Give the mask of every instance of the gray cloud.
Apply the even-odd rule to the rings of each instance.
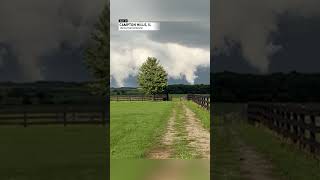
[[[198,75],[205,76],[204,73],[198,72],[198,68],[209,68],[210,62],[210,44],[209,40],[210,32],[209,22],[210,22],[209,0],[201,0],[197,1],[189,0],[166,0],[162,1],[154,0],[139,0],[135,1],[121,0],[113,0],[111,3],[111,84],[115,84],[118,86],[124,86],[132,84],[132,79],[136,76],[139,66],[145,61],[148,56],[153,56],[158,58],[168,73],[171,80],[170,82],[176,82],[176,80],[184,83],[186,82],[190,83],[203,82]],[[160,31],[148,32],[128,32],[118,31],[118,19],[125,18],[131,20],[154,21],[160,21]]]
[[[3,65],[5,57],[6,57],[8,53],[6,48],[4,48],[0,47],[0,67]]]
[[[0,3],[0,42],[7,44],[11,46],[18,59],[19,66],[22,67],[25,80],[38,80],[43,79],[43,75],[41,72],[41,59],[40,57],[57,49],[62,41],[66,41],[75,46],[81,45],[88,37],[92,28],[93,23],[95,22],[103,7],[105,0],[67,0],[57,0],[53,1],[47,0],[31,0],[27,1],[13,0],[2,0]]]
[[[265,72],[269,71],[270,57],[276,52],[281,50],[281,44],[276,46],[274,45],[273,41],[270,37],[271,33],[278,31],[277,21],[279,16],[285,13],[306,17],[319,16],[320,14],[320,1],[316,0],[298,0],[294,1],[290,0],[230,0],[215,0],[213,7],[213,44],[218,50],[214,53],[227,52],[230,45],[226,39],[233,41],[237,44],[239,43],[244,57],[250,64],[261,72]]]
[[[209,7],[210,0],[196,0],[198,1],[190,0],[137,0],[133,1],[127,0],[111,0],[111,19],[113,22],[120,18],[129,18],[130,20],[161,21],[197,21],[208,22],[210,18],[210,5]]]
[[[211,48],[210,47],[210,25],[209,23],[199,22],[164,22],[162,23],[161,24],[161,31],[152,32],[148,32],[148,36],[151,40],[163,43],[167,43],[172,42],[184,45],[190,47],[199,47],[207,49]]]

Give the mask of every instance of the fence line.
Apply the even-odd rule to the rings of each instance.
[[[69,124],[95,124],[106,125],[107,121],[107,108],[103,106],[70,106],[62,107],[55,105],[49,105],[42,107],[37,106],[33,105],[27,106],[10,106],[0,109],[0,125],[22,125],[26,127],[30,125],[43,125],[60,124],[66,126]]]
[[[258,103],[249,103],[248,106],[248,121],[251,123],[262,123],[266,126],[273,130],[284,137],[291,139],[295,143],[299,144],[300,148],[307,149],[311,152],[319,155],[320,149],[320,110],[319,105],[304,105],[292,104]]]
[[[208,110],[210,110],[210,96],[208,95],[191,94],[190,94],[188,94],[186,98],[188,99],[186,100],[191,100],[202,107]]]
[[[164,101],[168,99],[167,95],[154,95],[156,96],[148,95],[112,95],[110,100],[113,101],[153,101],[151,100],[160,101]]]

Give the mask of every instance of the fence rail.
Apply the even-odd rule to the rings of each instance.
[[[249,103],[247,111],[248,117],[249,122],[254,123],[256,122],[261,123],[273,130],[284,137],[291,139],[295,143],[299,144],[301,148],[307,149],[311,152],[319,155],[320,151],[320,110],[319,105],[305,105],[297,104],[263,103]]]
[[[40,106],[32,105],[24,106],[4,106],[0,108],[0,125],[21,125],[25,127],[32,125],[41,125],[60,124],[66,126],[69,124],[97,124],[106,125],[107,121],[107,108],[104,106],[92,106],[88,105],[78,106],[62,106],[52,105]]]
[[[151,100],[160,101],[164,101],[168,99],[167,95],[154,95],[156,96],[148,95],[112,95],[111,97],[111,101],[153,101]]]
[[[208,110],[210,110],[210,96],[208,95],[189,94],[186,96],[187,100],[191,100],[202,107]]]

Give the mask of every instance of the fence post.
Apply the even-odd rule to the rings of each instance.
[[[310,126],[311,124],[311,129],[309,129],[311,143],[310,146],[310,150],[313,154],[315,151],[315,144],[317,143],[316,136],[316,127],[315,116],[313,115],[308,116],[310,117],[311,122]]]

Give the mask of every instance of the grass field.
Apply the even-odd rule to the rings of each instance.
[[[210,112],[205,109],[201,107],[195,103],[191,101],[186,101],[186,105],[195,113],[198,119],[200,119],[200,120],[202,124],[205,129],[210,130]]]
[[[263,127],[255,127],[245,124],[243,124],[239,130],[241,136],[248,144],[253,145],[258,152],[262,154],[267,158],[270,159],[273,165],[277,171],[274,173],[287,179],[296,180],[301,180],[299,179],[308,180],[320,180],[320,166],[319,161],[313,158],[300,150],[295,146],[283,142],[278,138],[273,135],[270,131]]]
[[[187,133],[185,128],[186,122],[186,117],[184,116],[184,112],[182,107],[182,103],[178,101],[176,101],[174,105],[175,105],[176,114],[176,118],[174,127],[176,130],[176,136],[179,137],[175,139],[174,144],[174,157],[177,159],[192,159],[194,158],[192,154],[192,148],[187,145],[190,143],[187,138]]]
[[[164,132],[166,125],[167,121],[171,115],[173,104],[172,102],[111,102],[110,113],[111,118],[110,129],[110,151],[112,159],[131,159],[144,158],[148,150],[159,141],[161,136]]]
[[[107,166],[107,127],[94,126],[71,126],[67,127],[57,126],[37,126],[25,128],[21,127],[1,127],[0,130],[0,179],[3,180],[63,180],[82,180],[103,179],[107,178],[106,170]]]
[[[229,179],[245,179],[241,174],[241,165],[239,148],[236,139],[239,139],[256,150],[260,156],[270,161],[274,170],[271,174],[279,179],[285,179],[298,180],[302,179],[307,180],[315,180],[320,179],[320,167],[319,162],[297,148],[296,146],[288,144],[282,141],[267,129],[263,127],[256,127],[248,124],[247,122],[243,121],[243,117],[239,116],[231,118],[225,118],[226,115],[243,111],[242,105],[238,104],[216,103],[215,108],[213,126],[213,148],[214,154],[212,162],[214,167],[212,172],[214,179],[220,180]]]
[[[186,96],[188,94],[169,94],[169,97],[172,98],[182,98]]]
[[[239,110],[240,105],[222,104],[214,104],[213,113],[212,111],[213,117],[213,123],[212,128],[213,126],[212,133],[213,131],[212,145],[213,149],[210,150],[213,152],[212,161],[213,166],[212,171],[213,179],[220,180],[238,180],[242,179],[240,173],[240,155],[237,149],[237,145],[232,134],[233,125],[225,120],[223,116],[231,112]]]

